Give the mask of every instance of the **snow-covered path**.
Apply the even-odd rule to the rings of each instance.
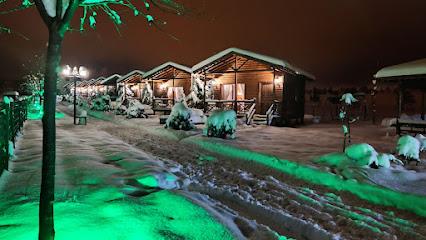
[[[182,171],[191,182],[188,189],[206,194],[225,205],[239,216],[256,221],[282,234],[300,239],[424,239],[425,230],[425,220],[412,214],[396,209],[368,203],[348,193],[331,190],[284,175],[262,166],[251,161],[247,162],[225,156],[219,152],[202,150],[190,142],[197,141],[206,141],[195,131],[188,132],[167,130],[158,125],[154,127],[144,119],[133,119],[120,121],[99,123],[99,127],[135,146],[158,156],[174,160],[182,165]],[[248,233],[252,231],[250,227],[240,223],[237,217],[235,222]],[[216,140],[225,144],[223,140]]]
[[[183,196],[176,190],[161,190],[179,188],[183,183],[170,171],[179,171],[178,165],[154,157],[125,143],[98,129],[96,125],[73,126],[71,118],[67,117],[57,122],[57,146],[55,219],[56,239],[181,239],[185,238],[196,239],[231,239],[235,238],[229,230],[208,212]],[[18,142],[15,159],[11,160],[9,171],[5,171],[0,178],[0,239],[37,239],[38,206],[41,160],[41,121],[28,121],[25,126],[23,135]]]

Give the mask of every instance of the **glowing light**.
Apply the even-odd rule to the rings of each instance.
[[[163,83],[160,85],[160,89],[163,90],[167,89],[167,83]]]
[[[275,76],[275,81],[274,79],[275,83],[276,84],[283,84],[284,78],[283,76]]]

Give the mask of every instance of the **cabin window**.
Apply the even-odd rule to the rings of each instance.
[[[223,84],[221,90],[222,100],[234,100],[235,86],[235,84]],[[238,83],[237,86],[237,100],[244,100],[245,98],[245,84],[241,83]]]

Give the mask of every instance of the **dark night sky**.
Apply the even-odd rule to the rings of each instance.
[[[162,17],[168,21],[165,30],[179,38],[178,42],[165,34],[147,25],[143,17],[133,17],[126,14],[121,15],[125,22],[121,29],[121,37],[114,29],[110,20],[99,18],[97,31],[89,30],[83,34],[75,32],[66,34],[63,51],[63,63],[86,65],[93,73],[92,77],[116,73],[126,73],[134,69],[148,70],[166,61],[172,61],[191,66],[221,50],[233,46],[284,59],[316,76],[318,84],[326,86],[338,84],[360,85],[368,82],[378,68],[392,64],[426,57],[426,1],[422,0],[300,0],[296,1],[284,0],[206,0],[203,5],[201,0],[193,1],[191,8],[202,13],[186,17],[168,15]],[[27,41],[12,35],[0,35],[0,83],[10,86],[26,72],[21,64],[30,62],[35,54],[43,53],[46,46],[47,32],[36,11],[32,9],[0,17],[0,23],[11,26],[31,39]],[[81,14],[74,16],[77,24]]]

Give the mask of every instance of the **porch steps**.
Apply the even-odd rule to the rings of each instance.
[[[263,125],[267,125],[267,115],[259,114],[254,114],[253,118],[252,120],[254,124]]]

